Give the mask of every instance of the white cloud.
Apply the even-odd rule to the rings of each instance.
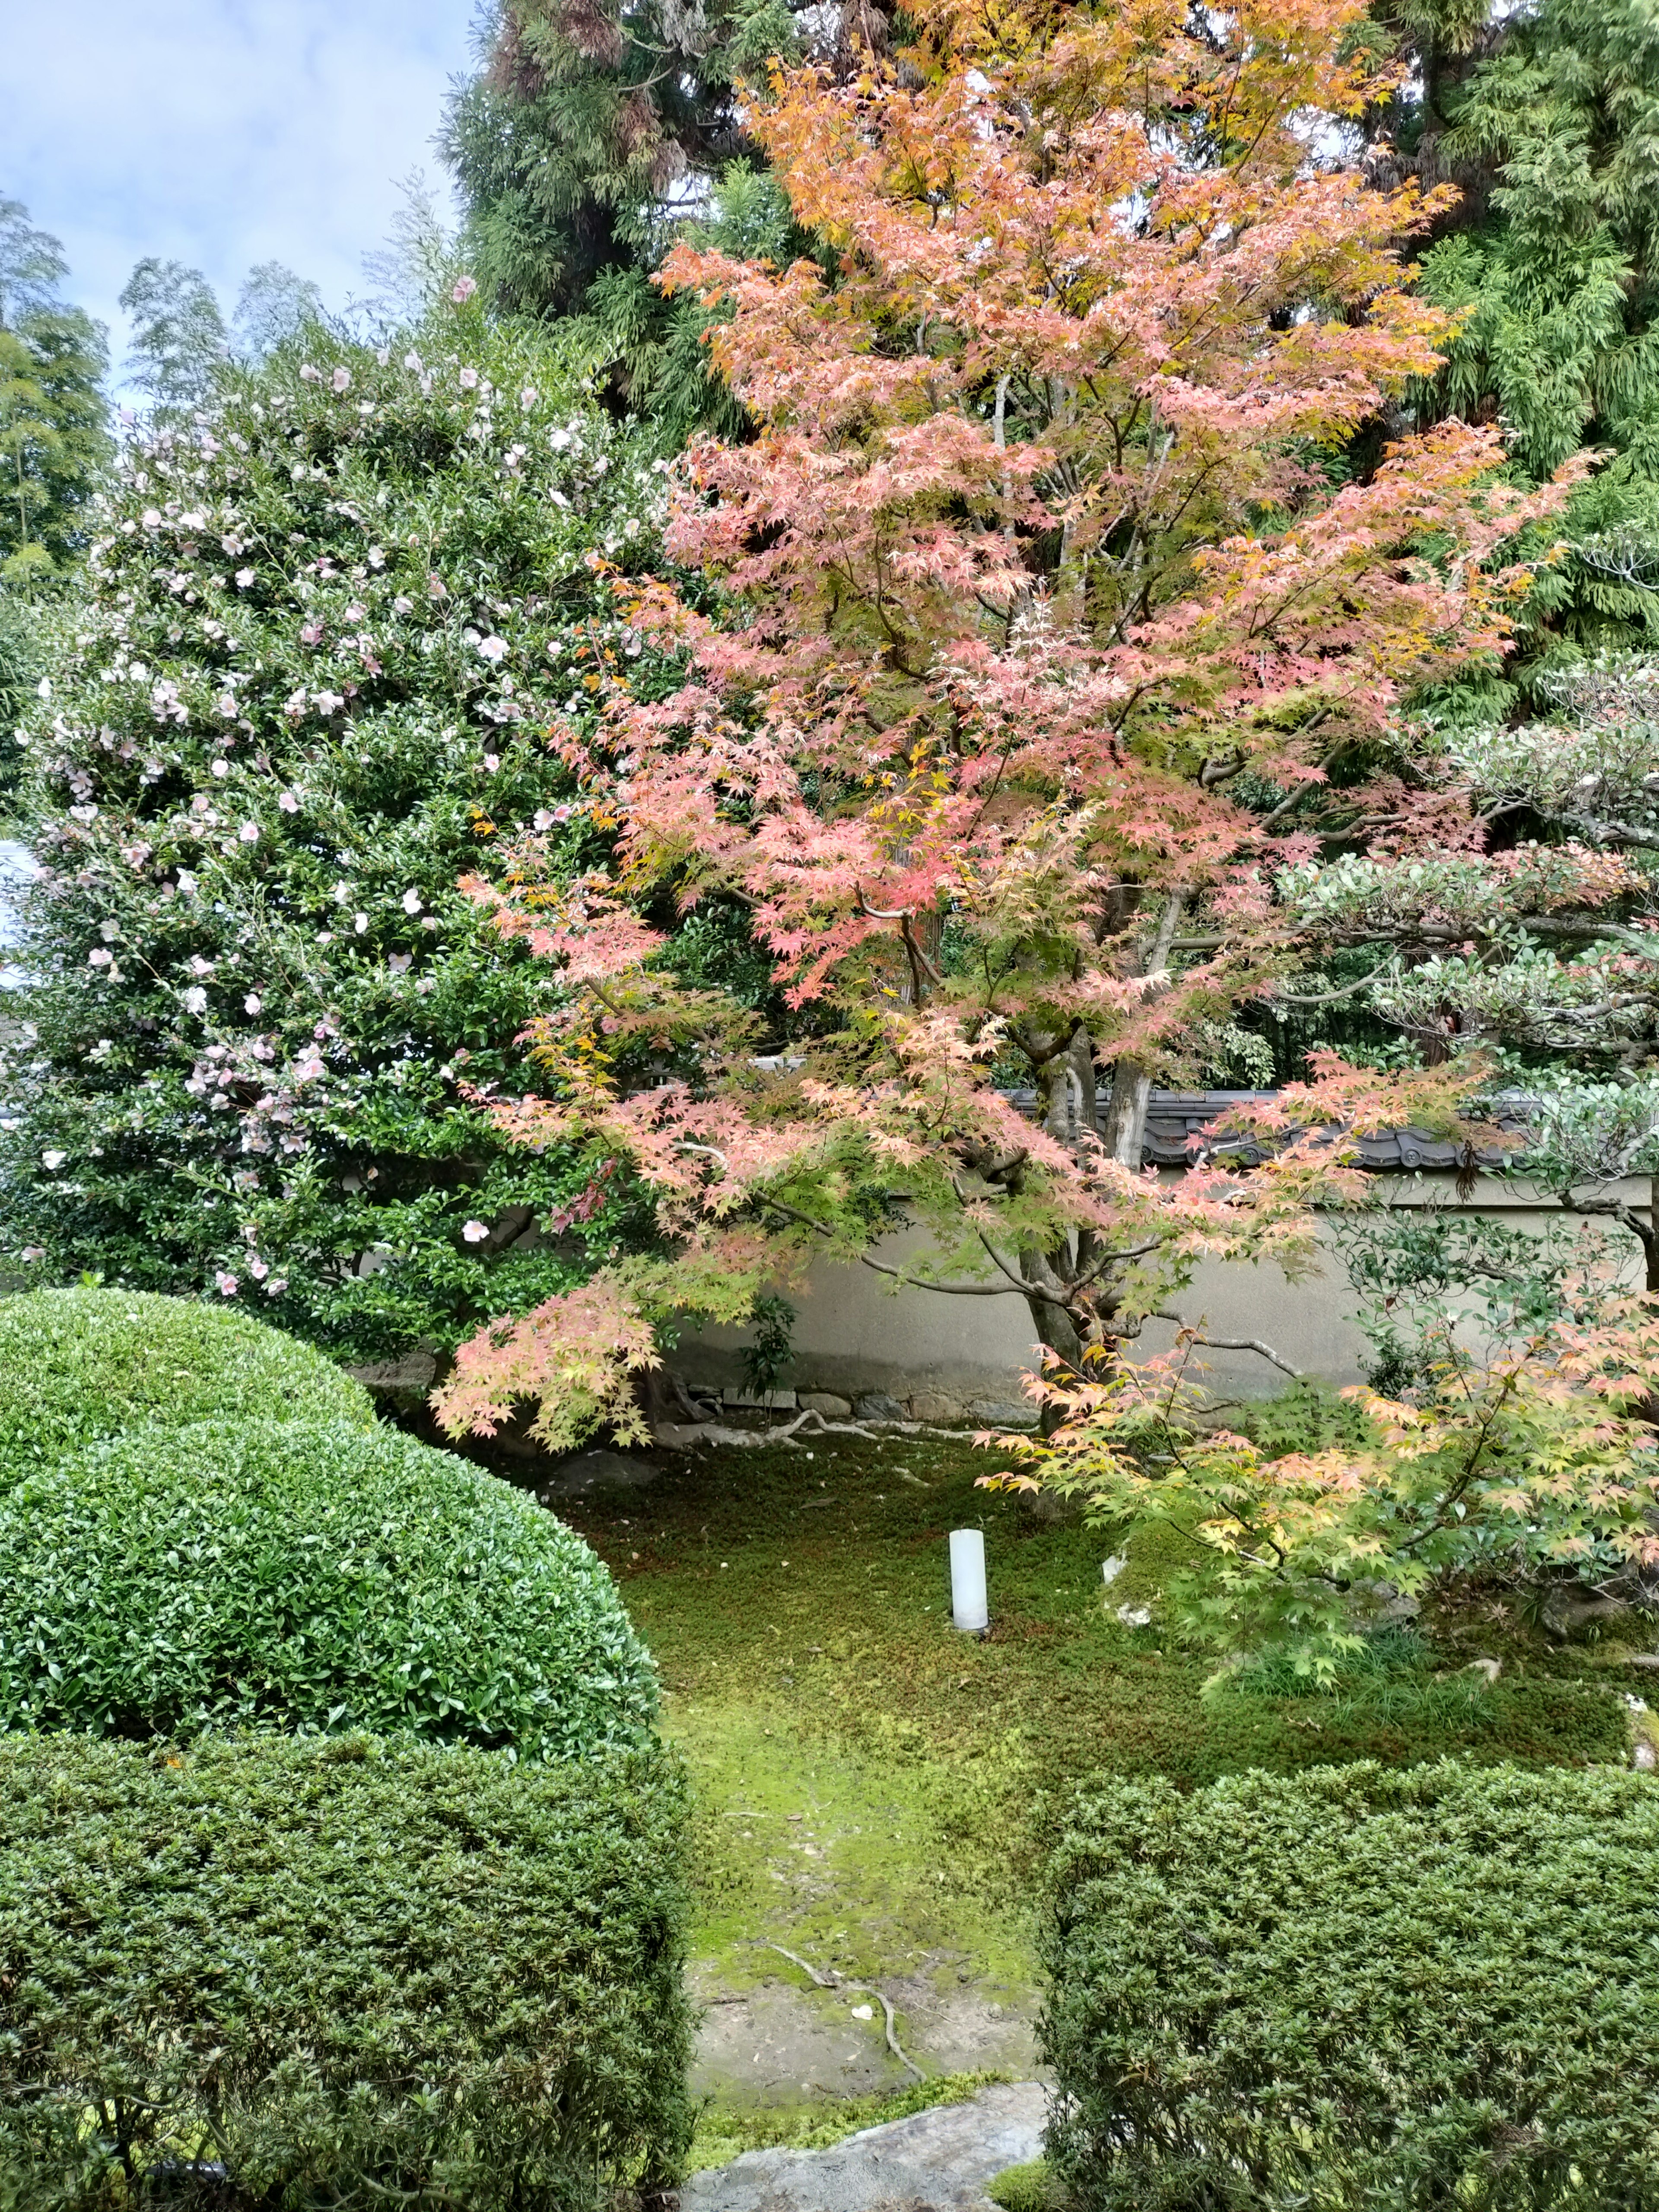
[[[449,80],[471,60],[470,0],[36,0],[11,8],[0,51],[0,112],[8,117],[0,190],[26,202],[35,222],[62,238],[71,264],[70,293],[109,324],[118,363],[126,336],[115,300],[136,259],[149,252],[201,267],[219,292],[228,316],[251,265],[276,258],[318,282],[331,308],[366,292],[360,258],[383,240],[398,202],[397,180],[416,166],[442,178],[432,143]]]

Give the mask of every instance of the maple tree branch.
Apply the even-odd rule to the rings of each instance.
[[[1172,1323],[1182,1329],[1194,1346],[1206,1348],[1251,1351],[1262,1357],[1294,1379],[1303,1379],[1303,1371],[1294,1368],[1273,1348],[1261,1340],[1252,1338],[1218,1339],[1189,1331],[1186,1323],[1178,1316],[1159,1310],[1148,1317]]]

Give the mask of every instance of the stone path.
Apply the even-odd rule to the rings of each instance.
[[[681,2191],[682,2212],[995,2212],[983,2190],[999,2172],[1040,2155],[1047,2092],[1036,2082],[988,2087],[966,2104],[933,2108],[849,2137],[818,2152],[777,2149],[745,2153],[726,2166],[696,2175]]]

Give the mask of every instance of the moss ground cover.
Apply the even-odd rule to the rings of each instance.
[[[1267,1670],[1206,1698],[1207,1657],[1180,1648],[1159,1624],[1158,1588],[1169,1562],[1142,1554],[1105,1586],[1099,1535],[972,1486],[996,1462],[967,1442],[907,1439],[677,1456],[651,1489],[559,1508],[615,1571],[629,1611],[661,1668],[666,1730],[685,1753],[696,1784],[697,1966],[711,2039],[733,2062],[704,2069],[714,2140],[749,2141],[732,2106],[821,2108],[823,2098],[897,2092],[908,2079],[884,2051],[879,2006],[849,2042],[853,1984],[867,1977],[893,1996],[901,2044],[929,2075],[1017,2069],[1028,2060],[1036,1992],[1027,1903],[1062,1789],[1085,1773],[1165,1777],[1187,1788],[1255,1767],[1281,1773],[1366,1757],[1397,1765],[1455,1753],[1475,1761],[1579,1765],[1628,1757],[1627,1715],[1613,1689],[1637,1684],[1600,1654],[1534,1655],[1515,1620],[1476,1612],[1436,1623],[1440,1644],[1403,1634],[1382,1641],[1329,1697]],[[986,1531],[993,1626],[982,1642],[950,1628],[945,1534],[960,1525]],[[823,1991],[769,1944],[847,1978],[848,1988]],[[1458,1672],[1472,1645],[1506,1660],[1498,1682]],[[787,1994],[794,2026],[764,2011]],[[1145,1607],[1147,1626],[1126,1626],[1118,1610]],[[754,2140],[790,2139],[775,2117]],[[765,2037],[784,2045],[768,2080]]]

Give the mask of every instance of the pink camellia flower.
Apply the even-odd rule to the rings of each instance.
[[[302,365],[299,372],[301,381],[315,382],[320,380],[320,372],[313,366],[308,362]]]
[[[507,655],[509,650],[507,641],[497,635],[492,635],[483,639],[477,647],[479,656],[497,665]]]
[[[191,956],[189,964],[191,972],[198,977],[210,977],[215,973],[213,963],[198,954]]]
[[[447,587],[441,578],[434,572],[428,576],[428,589],[429,597],[434,600],[441,600],[448,596]]]
[[[526,386],[521,392],[520,397],[521,407],[528,410],[536,404],[539,396],[538,392],[533,386]]]
[[[215,1280],[221,1295],[228,1297],[235,1296],[240,1285],[236,1276],[223,1270],[216,1271]]]
[[[238,711],[237,701],[232,693],[226,691],[221,695],[216,703],[219,714],[228,719],[234,719]]]
[[[539,809],[533,816],[532,827],[538,831],[544,832],[552,826],[554,819],[552,813],[545,809]]]
[[[299,811],[300,800],[297,795],[291,790],[285,790],[279,794],[277,804],[280,810],[287,813],[294,813]]]
[[[282,1294],[288,1286],[288,1278],[276,1277],[270,1279],[264,1286],[265,1295],[269,1297],[274,1297]],[[285,1148],[299,1149],[298,1144],[291,1141]]]
[[[234,580],[238,589],[247,589],[254,583],[257,571],[251,568],[243,568],[237,572]]]
[[[248,1272],[255,1281],[263,1281],[270,1272],[268,1263],[261,1260],[256,1258],[249,1261]]]
[[[371,569],[378,570],[385,566],[386,556],[384,548],[377,544],[372,544],[368,550],[367,557],[368,564]]]
[[[360,623],[367,618],[368,609],[359,601],[352,601],[344,611],[344,620],[350,623]]]
[[[469,276],[463,276],[453,287],[451,297],[455,304],[465,304],[477,290],[477,281]]]
[[[302,625],[300,635],[302,642],[313,646],[321,642],[324,634],[324,628],[320,622],[313,622]]]
[[[46,1249],[39,1246],[32,1246],[22,1249],[19,1255],[20,1259],[27,1263],[37,1261],[46,1257]]]
[[[245,1011],[251,1016],[257,1016],[262,1010],[262,1000],[257,994],[249,994],[245,998],[244,1004]]]
[[[113,957],[106,946],[98,946],[88,953],[88,963],[95,968],[109,966]]]
[[[141,519],[143,527],[149,531],[160,528],[162,519],[158,510],[152,507],[143,510]]]
[[[210,773],[217,779],[226,779],[229,773],[229,763],[226,759],[220,757],[214,760],[210,765]]]
[[[498,771],[501,764],[499,754],[487,753],[483,757],[483,765],[486,771],[493,775]]]
[[[350,370],[343,365],[338,365],[333,370],[331,381],[332,390],[337,393],[343,393],[349,388],[352,381]]]
[[[248,822],[242,824],[239,831],[239,839],[242,843],[251,845],[258,842],[261,833],[258,823]]]
[[[405,595],[398,594],[392,602],[394,612],[400,616],[406,616],[413,611],[413,602]]]
[[[463,1225],[462,1235],[468,1243],[477,1243],[484,1240],[489,1233],[487,1224],[477,1219],[470,1219]]]
[[[459,373],[459,381],[462,388],[469,391],[477,388],[479,381],[477,370],[470,367],[464,367]]]
[[[313,702],[319,712],[325,715],[331,715],[338,711],[344,704],[343,696],[330,690],[323,690],[313,694]]]
[[[403,367],[412,373],[418,374],[422,371],[423,365],[418,354],[412,350],[404,356]]]
[[[406,973],[411,965],[412,955],[405,952],[388,955],[388,968],[393,975],[401,975]]]

